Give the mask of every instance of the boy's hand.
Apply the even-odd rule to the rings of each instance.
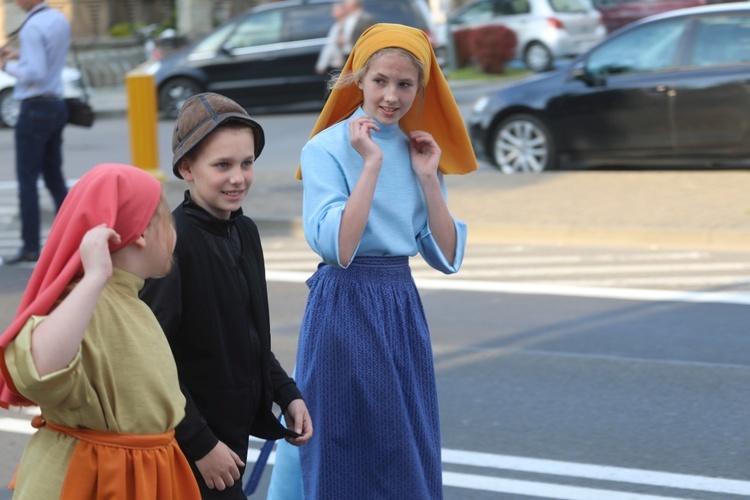
[[[287,424],[287,428],[296,432],[299,436],[295,438],[287,437],[286,441],[293,445],[298,446],[306,444],[312,436],[313,429],[310,415],[305,403],[302,399],[295,399],[289,405],[285,413],[285,420]]]
[[[245,465],[238,455],[222,442],[220,440],[215,447],[207,454],[202,458],[196,461],[196,466],[201,473],[206,484],[210,488],[222,491],[229,487],[233,486],[235,481],[241,479],[239,468]]]

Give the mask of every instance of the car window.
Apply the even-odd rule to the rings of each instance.
[[[588,12],[593,9],[593,5],[587,0],[550,0],[550,5],[555,12],[564,13],[575,13]]]
[[[417,4],[400,0],[396,1],[390,1],[376,0],[376,1],[364,3],[364,10],[373,16],[374,22],[383,22],[403,24],[425,30],[429,30],[430,26],[424,16],[423,8],[427,8],[426,2],[422,2],[421,7]]]
[[[681,19],[645,25],[613,38],[592,51],[588,57],[587,68],[589,72],[595,75],[604,77],[612,75],[647,72],[663,70],[675,66],[675,57],[681,37],[685,31],[686,21]]]
[[[750,16],[715,16],[702,18],[697,21],[697,33],[694,47],[689,62],[690,66],[708,66],[743,63],[750,63]]]
[[[530,5],[529,0],[502,0],[496,3],[496,10],[495,15],[506,15],[525,14],[530,12]]]
[[[334,22],[331,11],[331,4],[325,4],[309,5],[302,7],[290,9],[286,9],[285,14],[284,33],[283,38],[287,41],[292,41],[313,39],[326,37],[331,26]]]
[[[460,23],[468,23],[486,21],[491,20],[495,15],[494,9],[495,11],[494,3],[489,1],[485,2],[481,2],[468,7],[464,12],[457,16],[455,20]]]
[[[250,47],[281,42],[283,10],[277,10],[275,11],[263,12],[246,17],[237,27],[237,28],[228,38],[225,46],[229,49],[234,49]]]

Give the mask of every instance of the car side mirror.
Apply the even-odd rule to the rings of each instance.
[[[571,71],[571,78],[577,80],[584,82],[588,86],[594,87],[597,86],[603,86],[607,83],[605,77],[598,76],[591,72],[587,67],[584,61],[580,61],[574,65]]]
[[[225,55],[232,55],[232,51],[231,53],[233,47],[228,43],[230,42],[224,42],[219,47],[218,53]]]

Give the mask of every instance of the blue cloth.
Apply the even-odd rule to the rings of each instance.
[[[397,124],[386,126],[378,123],[380,130],[372,132],[373,141],[382,149],[384,159],[366,228],[354,256],[415,256],[418,251],[430,266],[447,274],[456,272],[462,263],[467,233],[466,224],[454,220],[457,237],[456,254],[453,262],[447,262],[430,231],[425,200],[420,186],[411,166],[408,137],[402,132]],[[303,225],[308,244],[328,264],[341,267],[338,250],[338,238],[341,219],[347,201],[362,171],[364,160],[350,144],[348,121],[366,113],[360,108],[350,118],[323,131],[309,140],[301,152],[301,164],[303,180]],[[443,177],[439,175],[444,197],[447,197]]]
[[[297,382],[306,400],[315,430],[315,438],[299,449],[305,499],[345,498],[368,499],[393,499],[408,498],[436,500],[442,498],[441,448],[437,393],[429,333],[421,301],[408,264],[408,257],[357,257],[346,270],[323,264],[307,282],[310,292],[300,335],[296,367]]]
[[[350,264],[345,268],[340,263],[338,241],[341,218],[365,162],[351,145],[347,122],[365,113],[360,108],[348,119],[317,134],[304,146],[301,157],[304,193],[303,220],[306,240],[324,262],[307,282],[310,290],[300,333],[295,378],[310,411],[314,429],[314,439],[297,450],[280,441],[268,496],[274,500],[295,500],[302,497],[298,478],[302,474],[304,498],[441,499],[442,493],[439,416],[432,351],[422,304],[408,265],[408,258],[419,253],[431,267],[448,274],[458,271],[463,258],[467,232],[465,223],[454,220],[457,237],[454,262],[448,262],[431,233],[425,199],[411,164],[408,138],[397,125],[383,126],[370,134],[383,152],[383,161],[365,231]],[[439,177],[443,196],[447,197],[443,177]]]
[[[299,448],[290,444],[285,440],[279,440],[276,444],[276,456],[274,465],[272,471],[268,490],[266,500],[300,500],[304,498],[302,483],[302,475],[299,454]],[[295,373],[291,377],[296,378]],[[285,425],[283,418],[281,422]],[[317,429],[313,432],[317,433]]]
[[[20,48],[18,60],[6,62],[5,71],[17,79],[13,94],[14,98],[20,100],[38,96],[50,96],[63,97],[62,73],[70,44],[70,28],[65,16],[59,11],[51,8],[44,2],[31,9],[27,15],[28,20],[23,26],[19,34]]]
[[[67,120],[67,109],[63,100],[54,98],[29,101],[22,101],[18,120],[15,127],[16,173],[19,186],[19,197],[23,245],[22,250],[26,252],[40,252],[40,214],[37,181],[41,175],[46,187],[49,191],[58,211],[68,191],[62,171],[62,140],[63,130]]]

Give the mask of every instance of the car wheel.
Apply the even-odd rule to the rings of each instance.
[[[546,71],[552,68],[553,64],[553,57],[551,51],[544,45],[538,42],[534,42],[527,47],[524,53],[524,62],[528,69],[535,72],[539,72]]]
[[[159,101],[159,108],[168,118],[176,118],[180,111],[184,102],[190,97],[204,91],[202,87],[196,80],[181,77],[175,78],[164,83],[160,88],[158,97]]]
[[[556,165],[556,153],[554,143],[548,128],[542,121],[532,115],[522,114],[511,116],[505,119],[496,127],[492,136],[491,149],[491,158],[493,162],[502,172],[507,174],[520,173],[531,173],[554,169]]]
[[[14,127],[17,121],[20,110],[20,102],[12,97],[12,89],[4,89],[0,94],[0,124],[6,127]]]

